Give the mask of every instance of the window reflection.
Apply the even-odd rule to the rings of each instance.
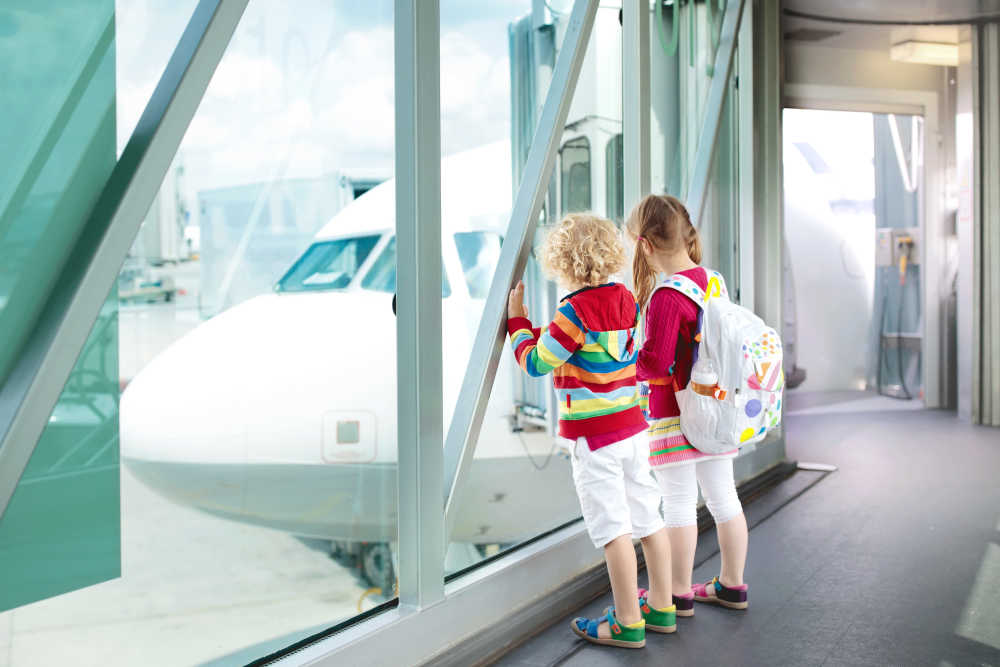
[[[476,299],[482,299],[486,298],[500,255],[501,238],[497,233],[478,232],[460,232],[453,235],[464,274],[470,297]]]

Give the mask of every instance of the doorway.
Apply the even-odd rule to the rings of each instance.
[[[783,117],[786,280],[794,297],[786,304],[786,342],[794,350],[796,366],[804,371],[804,379],[787,393],[789,412],[872,409],[923,408],[921,235],[923,171],[923,118],[918,115],[785,108]]]

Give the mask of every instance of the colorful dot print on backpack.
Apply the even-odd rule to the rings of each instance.
[[[759,338],[743,345],[744,359],[752,359],[753,367],[755,372],[747,378],[747,384],[750,389],[772,392],[776,391],[782,383],[783,377],[781,359],[782,361],[782,350],[781,343],[776,334],[770,330],[764,332]]]

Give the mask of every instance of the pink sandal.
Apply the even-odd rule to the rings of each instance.
[[[695,601],[718,604],[727,608],[742,610],[748,608],[747,593],[749,587],[745,584],[735,587],[726,587],[721,584],[717,576],[705,584],[697,584],[692,587]]]

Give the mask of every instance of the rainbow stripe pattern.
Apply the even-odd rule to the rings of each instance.
[[[638,318],[638,307],[628,328],[603,331],[590,330],[582,321],[571,298],[561,303],[552,322],[544,330],[533,330],[530,321],[525,318],[508,319],[508,330],[513,351],[520,367],[531,376],[536,377],[552,373],[559,404],[559,432],[561,436],[572,439],[606,433],[645,425],[636,378],[637,351],[633,342]]]
[[[706,454],[696,449],[687,439],[681,430],[679,416],[649,420],[648,436],[650,449],[649,461],[652,468],[656,468],[671,464],[696,460],[731,457],[737,453],[737,449],[720,454]]]

